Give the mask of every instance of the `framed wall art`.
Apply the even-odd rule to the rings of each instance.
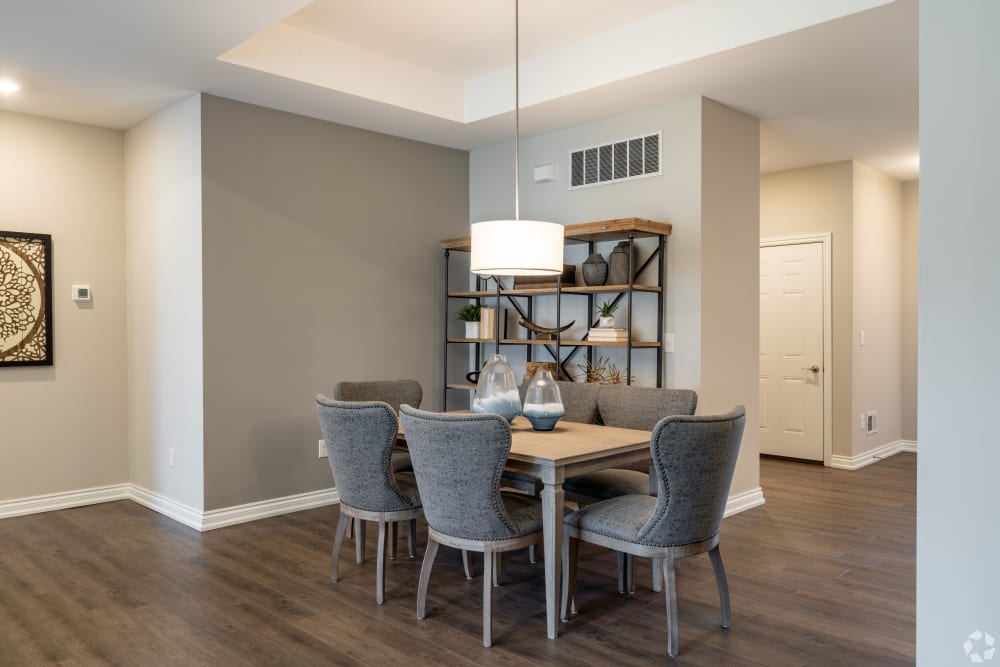
[[[0,366],[53,365],[53,359],[51,236],[46,234],[23,233],[0,231]]]

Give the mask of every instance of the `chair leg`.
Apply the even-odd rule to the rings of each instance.
[[[492,582],[494,587],[498,587],[501,585],[502,577],[502,552],[493,552],[493,571]]]
[[[428,537],[427,547],[426,547],[418,583],[417,606],[417,619],[424,619],[426,615],[426,607],[427,591],[432,567],[438,551],[439,545],[433,538]]]
[[[662,592],[662,564],[659,559],[652,559],[652,578],[653,582],[652,587],[653,592],[658,593]]]
[[[387,544],[387,522],[382,518],[378,523],[378,541],[377,560],[376,583],[376,598],[377,604],[381,605],[384,601],[385,579],[385,567]]]
[[[623,552],[616,552],[617,560],[618,582],[618,593],[622,594],[626,592],[628,563],[628,556]]]
[[[462,556],[463,564],[465,575],[467,579],[473,579],[471,559],[470,553],[466,550],[462,550]]]
[[[731,615],[730,600],[727,579],[718,545],[708,552],[709,554],[715,574],[719,591],[722,620],[721,627],[726,628],[730,628]]]
[[[674,557],[668,554],[662,561],[666,591],[667,629],[667,640],[668,656],[677,658],[678,652],[678,629],[677,606],[676,588],[674,562]]]
[[[537,563],[536,548],[536,544],[530,544],[529,547],[529,561],[532,565]]]
[[[483,624],[482,628],[483,646],[487,648],[491,646],[492,636],[492,592],[494,572],[494,553],[488,544],[484,549],[483,597]]]
[[[563,621],[568,620],[570,613],[576,613],[577,558],[579,541],[564,533],[563,547],[562,588],[561,610],[560,617]]]
[[[341,512],[339,518],[337,526],[335,529],[334,540],[332,551],[332,562],[331,581],[337,582],[339,574],[339,561],[340,551],[343,543],[344,535],[346,531],[346,527],[352,523],[349,517]]]
[[[389,528],[388,542],[389,558],[393,560],[397,559],[398,522],[393,522],[389,523],[388,530]]]
[[[626,564],[626,590],[627,594],[634,594],[635,590],[634,578],[635,566],[635,557],[628,553],[625,560]]]
[[[365,522],[357,517],[354,521],[355,529],[356,555],[356,560],[357,564],[363,564],[365,561]]]
[[[407,537],[408,553],[410,559],[416,558],[416,537],[417,525],[416,518],[411,518],[408,523]]]
[[[354,535],[354,529],[353,531],[354,523],[352,519],[348,524],[347,528],[345,532],[347,537],[353,539]]]

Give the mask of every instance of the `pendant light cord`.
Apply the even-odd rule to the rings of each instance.
[[[515,198],[514,205],[515,213],[514,217],[515,221],[519,220],[519,0],[515,0],[515,171],[515,177],[514,190]]]

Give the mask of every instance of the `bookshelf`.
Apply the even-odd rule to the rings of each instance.
[[[593,363],[595,350],[602,348],[623,348],[625,352],[625,373],[629,383],[632,377],[633,350],[652,351],[640,353],[655,355],[656,387],[663,386],[663,342],[665,243],[671,232],[671,224],[636,218],[625,218],[564,226],[566,246],[585,244],[587,255],[592,254],[598,242],[627,241],[629,253],[628,283],[609,285],[514,286],[510,278],[505,279],[509,286],[499,290],[501,306],[531,320],[536,298],[555,297],[556,320],[560,320],[564,302],[573,313],[581,312],[577,302],[585,303],[588,328],[598,325],[594,313],[595,297],[603,296],[625,307],[625,321],[616,324],[626,329],[625,340],[589,340],[587,330],[582,336],[539,339],[527,331],[524,338],[505,337],[503,324],[499,346],[523,346],[528,361],[557,361],[561,380],[572,377],[566,365],[581,353]],[[475,290],[447,290],[452,252],[470,252],[472,243],[469,237],[445,239],[440,245],[444,253],[446,302],[473,302],[486,306],[495,306],[497,291],[492,277],[475,276]],[[464,379],[469,368],[449,368],[448,357],[449,347],[458,345],[473,346],[475,369],[479,368],[496,343],[494,337],[482,338],[446,337],[443,368],[443,407],[448,410],[448,392],[474,390],[475,386]],[[656,338],[637,340],[633,333],[633,321],[637,308],[655,310]],[[636,257],[636,239],[653,238],[652,248],[645,257]],[[454,309],[448,306],[446,313],[445,332]]]

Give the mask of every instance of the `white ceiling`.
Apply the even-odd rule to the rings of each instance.
[[[513,81],[513,3],[508,1],[430,0],[170,0],[4,0],[0,5],[0,75],[20,80],[23,91],[0,99],[0,108],[108,127],[126,128],[193,92],[201,91],[391,134],[467,149],[510,140],[512,133]],[[917,176],[917,0],[593,0],[526,0],[521,7],[521,119],[523,135],[547,131],[700,94],[761,118],[762,172],[847,159],[857,159],[904,180]]]

